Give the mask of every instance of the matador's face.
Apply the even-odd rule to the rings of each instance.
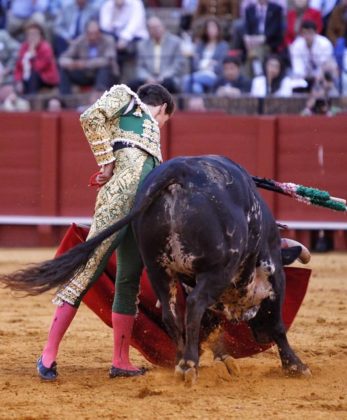
[[[167,105],[165,102],[164,104],[157,107],[156,106],[156,111],[153,116],[156,121],[158,122],[159,128],[162,128],[170,118],[171,116],[171,115],[166,113]]]

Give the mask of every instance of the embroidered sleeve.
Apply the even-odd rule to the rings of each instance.
[[[90,107],[80,116],[80,121],[84,132],[98,165],[101,166],[111,162],[115,160],[112,149],[111,143],[112,137],[110,128],[112,123],[121,113],[123,109],[129,102],[131,98],[131,95],[128,88],[123,85],[115,85]]]

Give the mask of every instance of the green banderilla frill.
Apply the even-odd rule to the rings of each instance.
[[[310,198],[310,200],[319,201],[321,202],[330,200],[331,198],[330,194],[326,191],[325,191],[310,187],[306,187],[302,185],[298,185],[295,193],[301,196]]]
[[[328,208],[333,210],[347,212],[346,200],[340,198],[332,197],[329,192],[310,187],[307,187],[299,184],[289,183],[283,183],[270,179],[253,176],[253,179],[257,187],[262,188],[283,194],[297,199],[297,200],[305,203]]]

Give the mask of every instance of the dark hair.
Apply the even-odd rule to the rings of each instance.
[[[325,81],[329,82],[333,82],[334,80],[334,78],[332,72],[331,72],[327,70],[325,72],[324,70],[323,76],[325,80]]]
[[[174,101],[172,96],[167,89],[163,86],[159,84],[148,83],[139,87],[137,93],[139,97],[145,104],[153,106],[158,106],[167,103],[166,114],[170,115],[174,113],[175,107]]]
[[[25,29],[26,32],[29,29],[37,29],[40,33],[40,34],[43,39],[47,36],[45,36],[45,32],[43,26],[38,22],[34,20],[29,20],[25,25],[24,29]]]
[[[218,20],[212,17],[208,17],[204,22],[201,35],[201,39],[203,43],[207,43],[209,40],[207,32],[208,23],[213,22],[217,25],[219,33],[218,36],[218,41],[221,41],[223,38],[222,27]]]
[[[312,112],[315,114],[323,114],[326,112],[325,108],[330,108],[332,103],[331,98],[319,97],[317,98],[316,98],[313,106],[312,107]]]
[[[279,74],[276,78],[271,81],[271,85],[266,87],[269,94],[272,94],[276,92],[280,89],[281,83],[283,79],[285,76],[285,67],[284,63],[282,59],[279,55],[274,54],[270,54],[272,55],[267,56],[264,62],[264,72],[266,79],[266,83],[268,83],[267,80],[266,67],[267,63],[271,60],[275,60],[279,62],[280,66],[280,70]]]
[[[301,25],[301,29],[314,30],[316,33],[317,31],[317,26],[315,22],[310,20],[304,20]]]
[[[238,57],[228,56],[223,59],[223,65],[225,64],[232,63],[239,67],[241,66],[241,61]]]

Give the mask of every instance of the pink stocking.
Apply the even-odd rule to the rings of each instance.
[[[56,359],[60,343],[64,335],[75,315],[78,309],[72,306],[67,303],[63,303],[63,305],[58,307],[55,312],[51,325],[49,333],[47,342],[44,348],[42,355],[42,361],[45,367],[49,368]]]
[[[126,315],[112,312],[112,321],[114,336],[114,348],[112,365],[117,368],[133,371],[140,370],[130,363],[129,356],[129,350],[134,320],[134,315]]]

